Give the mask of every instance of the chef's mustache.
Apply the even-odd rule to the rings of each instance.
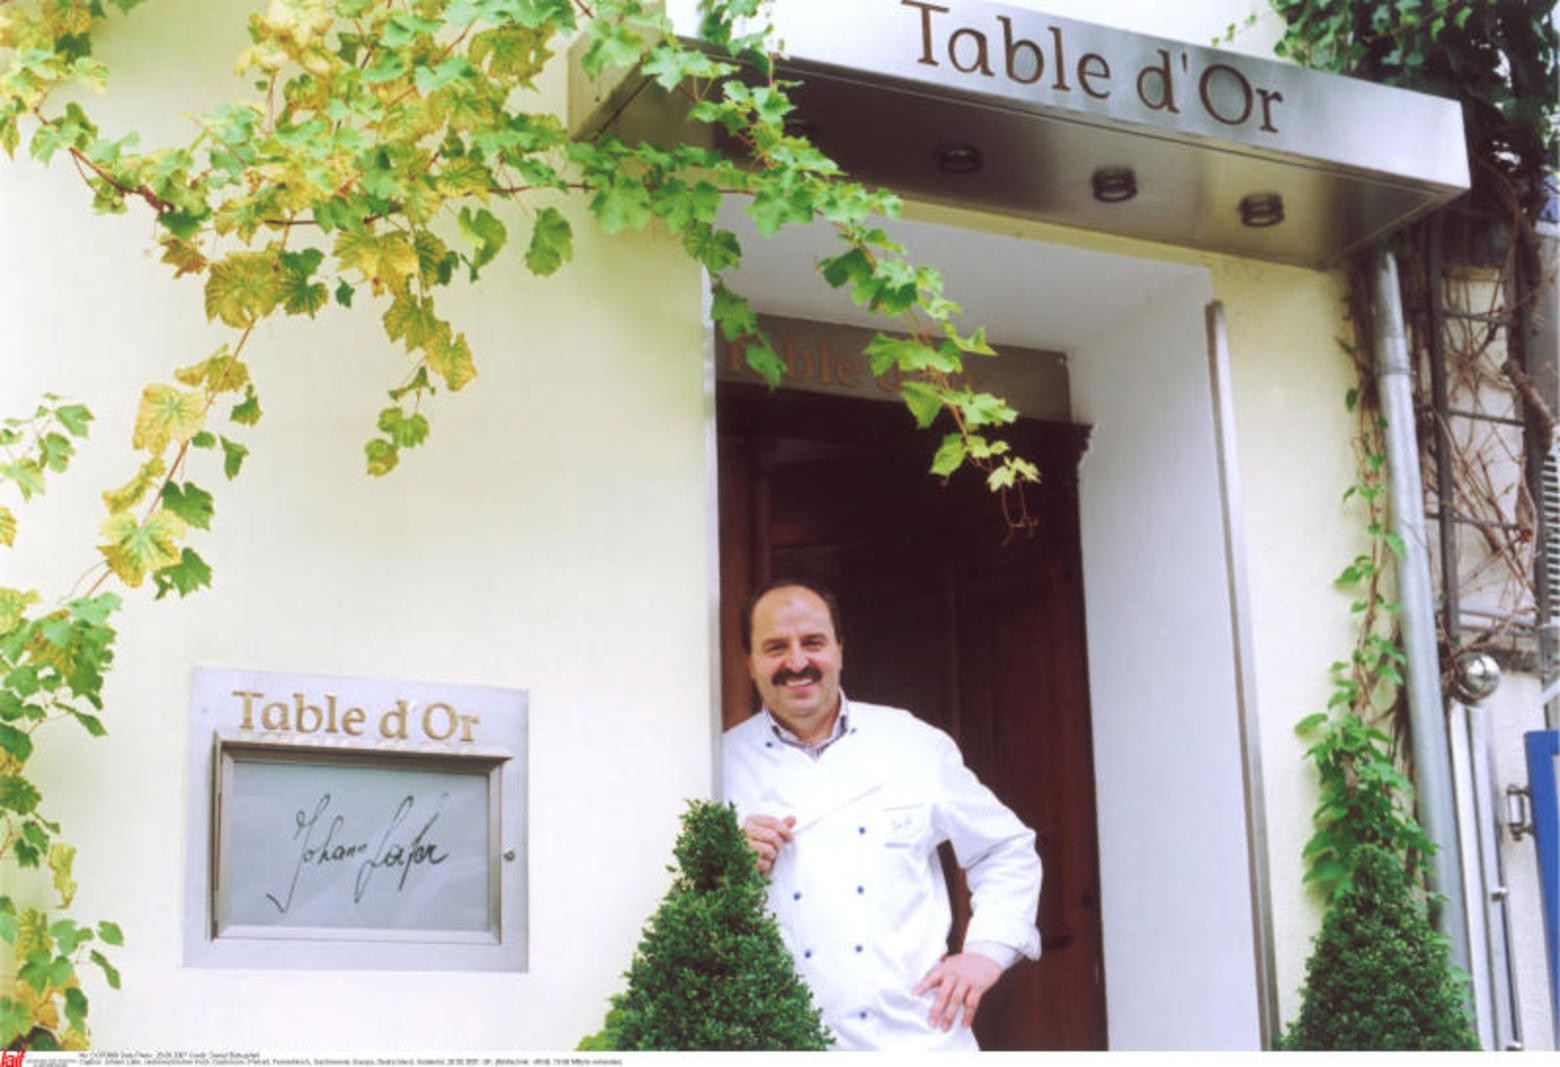
[[[773,685],[780,686],[796,679],[804,679],[814,683],[821,682],[821,672],[815,667],[810,666],[800,671],[793,672],[786,668],[782,668],[773,675],[771,681]]]

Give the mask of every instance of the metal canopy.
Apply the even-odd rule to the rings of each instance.
[[[781,75],[802,79],[793,94],[804,130],[852,175],[918,199],[999,212],[1096,231],[1306,266],[1325,266],[1467,190],[1468,176],[1460,107],[1452,101],[1264,60],[974,0],[852,0],[847,9],[836,0],[784,0],[773,7],[776,28],[787,49]],[[583,75],[576,50],[571,62],[570,121],[576,135],[608,124],[629,139],[689,136],[682,103],[642,76],[619,73],[596,82]],[[698,28],[697,0],[668,0],[667,11],[679,36],[693,41]]]

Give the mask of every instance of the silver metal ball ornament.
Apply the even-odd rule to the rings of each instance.
[[[1455,658],[1452,676],[1453,695],[1464,704],[1478,704],[1494,693],[1501,682],[1502,674],[1499,664],[1493,657],[1485,653],[1465,653]]]

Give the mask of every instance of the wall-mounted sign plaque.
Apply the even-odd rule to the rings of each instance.
[[[758,316],[758,324],[769,336],[785,366],[779,387],[900,403],[898,370],[892,368],[880,378],[871,374],[871,360],[863,353],[878,331],[858,327],[764,313]],[[1021,414],[1033,418],[1068,422],[1071,418],[1066,357],[1059,352],[1043,351],[1002,343],[997,347],[1004,358],[988,360],[975,357],[966,360],[964,373],[954,384],[997,394]],[[745,344],[728,342],[718,335],[715,370],[718,380],[762,384],[763,377],[746,363]]]
[[[186,962],[195,965],[524,970],[524,693],[517,690],[197,669],[193,688],[190,900],[194,903],[186,923]]]

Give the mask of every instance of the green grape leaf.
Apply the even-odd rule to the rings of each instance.
[[[73,866],[76,850],[74,846],[57,841],[50,846],[48,854],[48,865],[52,874],[53,885],[60,897],[61,907],[68,908],[73,900],[78,885],[73,878]],[[60,944],[60,951],[67,953],[72,952],[76,946],[72,945]]]
[[[967,391],[959,396],[958,403],[968,426],[973,427],[1011,423],[1016,418],[1017,412],[999,397],[988,393],[978,393]]]
[[[713,320],[720,328],[726,341],[735,341],[747,335],[757,332],[757,318],[746,298],[724,286],[716,286],[713,292],[711,313]]]
[[[403,76],[408,69],[406,61],[398,52],[381,50],[372,64],[362,72],[362,78],[372,84],[391,82]]]
[[[121,978],[119,972],[99,950],[91,950],[90,958],[103,972],[108,985],[112,989],[118,990],[121,986]]]
[[[768,237],[777,234],[787,223],[805,224],[811,221],[814,207],[812,194],[804,187],[797,185],[786,187],[782,185],[771,184],[761,186],[747,209],[747,213],[753,220],[761,235]]]
[[[30,736],[23,731],[4,723],[0,723],[0,750],[3,750],[19,763],[24,763],[31,755],[33,748]]]
[[[786,115],[793,110],[795,106],[781,89],[769,86],[761,86],[754,89],[751,96],[752,106],[760,121],[769,124],[780,124]]]
[[[464,56],[454,55],[446,58],[433,67],[419,66],[414,73],[414,82],[418,90],[425,94],[430,94],[459,81],[472,79],[476,72]]]
[[[748,338],[745,348],[745,358],[748,365],[761,374],[770,386],[778,385],[787,368],[785,363],[775,351],[769,338],[761,331]]]
[[[0,635],[10,634],[21,625],[26,607],[40,600],[37,591],[22,591],[0,587]]]
[[[79,1032],[84,1031],[88,1012],[88,999],[79,987],[71,986],[64,989],[66,1017],[71,1027]]]
[[[707,224],[693,223],[684,231],[683,242],[685,251],[713,275],[718,275],[739,265],[741,261],[741,246],[735,234],[728,230],[718,229]]]
[[[594,19],[590,29],[590,42],[582,57],[582,67],[589,76],[596,79],[607,67],[625,67],[633,65],[638,59],[645,46],[644,37],[624,23],[610,23],[604,19]]]
[[[444,24],[442,19],[429,18],[408,14],[396,14],[388,19],[382,32],[381,42],[385,47],[398,49],[413,42],[419,35],[430,35],[436,33]]]
[[[945,437],[934,458],[931,468],[932,473],[945,477],[949,476],[964,462],[968,450],[963,438],[958,433],[951,433]]]
[[[419,412],[408,416],[398,407],[391,406],[381,411],[378,422],[378,428],[387,435],[397,447],[415,447],[423,443],[429,431],[428,419]]]
[[[546,48],[547,34],[538,33],[535,28],[506,26],[481,33],[473,37],[469,51],[471,61],[480,67],[485,67],[489,75],[495,78],[508,79],[527,86],[540,71],[552,53]]]
[[[8,997],[0,997],[0,1047],[13,1048],[18,1038],[32,1029],[33,1023],[31,1010],[19,1001]]]
[[[417,231],[414,244],[419,264],[419,274],[426,286],[447,285],[460,258],[448,249],[447,245],[430,230],[422,229]]]
[[[35,948],[27,954],[26,960],[16,971],[17,979],[32,987],[34,992],[41,994],[50,984],[51,965],[52,959],[47,949]]]
[[[160,456],[142,465],[132,479],[119,489],[104,491],[101,495],[106,505],[111,513],[120,513],[134,507],[154,485],[161,481],[167,469]]]
[[[914,338],[898,338],[879,333],[863,349],[864,354],[870,358],[873,376],[879,376],[896,367],[902,371],[913,372],[928,369],[952,371],[957,369],[934,349]]]
[[[25,815],[33,811],[41,798],[37,789],[26,779],[17,774],[0,776],[0,808],[11,810]]]
[[[131,587],[139,586],[147,574],[178,562],[180,555],[177,542],[185,535],[186,523],[168,508],[159,508],[142,523],[137,521],[134,516],[123,512],[110,516],[103,524],[102,533],[107,543],[98,547],[114,572]]]
[[[363,231],[345,230],[337,236],[334,252],[343,269],[358,269],[369,280],[376,291],[384,286],[398,292],[419,270],[419,260],[415,247],[405,236],[394,232],[378,235]]]
[[[251,385],[246,388],[244,399],[233,407],[230,412],[231,420],[242,425],[254,426],[260,420],[262,413],[257,394]]]
[[[367,442],[365,449],[368,473],[378,478],[387,474],[397,466],[399,460],[398,449],[393,442],[380,438],[374,438]]]
[[[386,335],[391,341],[402,340],[408,352],[421,348],[425,348],[441,336],[448,333],[449,327],[435,314],[433,300],[415,298],[406,291],[397,295],[383,316],[382,321]]]
[[[45,467],[57,473],[64,471],[75,450],[69,439],[63,435],[56,433],[48,433],[40,441],[41,456]]]
[[[177,591],[180,597],[187,596],[203,587],[210,587],[212,580],[212,571],[202,558],[190,548],[184,547],[181,551],[178,563],[160,568],[152,574],[157,588],[155,599],[162,599],[169,591]]]
[[[732,72],[736,69],[732,64],[719,61],[701,52],[664,43],[652,50],[641,66],[641,71],[650,76],[663,88],[669,91],[674,89],[686,78],[716,78]]]
[[[993,356],[997,354],[987,341],[984,328],[980,328],[967,337],[959,333],[956,327],[949,323],[944,323],[943,330],[951,342],[963,353]]]
[[[0,465],[0,478],[8,479],[16,485],[25,501],[44,492],[44,472],[42,467],[31,458],[25,458],[15,463]]]
[[[209,319],[219,319],[228,325],[241,329],[251,326],[272,312],[286,295],[284,274],[275,255],[265,252],[233,252],[210,267],[205,288],[205,309]]]
[[[295,272],[285,272],[280,282],[283,292],[283,310],[290,315],[307,314],[310,318],[327,305],[330,299],[330,293],[325,283],[310,281],[307,275]]]
[[[451,339],[446,330],[444,335],[433,342],[428,349],[428,365],[432,371],[442,377],[452,391],[458,391],[476,375],[476,370],[465,335],[461,334]]]
[[[648,190],[638,182],[626,179],[613,179],[598,187],[589,205],[603,231],[609,235],[631,230],[643,229],[653,218]]]
[[[176,279],[188,274],[200,273],[206,269],[209,261],[197,246],[169,236],[160,240],[165,250],[160,260],[176,268],[174,276]]]
[[[676,179],[672,179],[656,191],[652,207],[653,212],[665,222],[668,228],[675,233],[680,232],[695,222],[707,224],[714,222],[721,199],[720,191],[708,181],[700,181],[691,187]]]
[[[467,196],[476,196],[485,201],[491,192],[495,183],[492,173],[479,159],[472,156],[462,156],[450,160],[437,174],[436,189],[445,196],[452,198]]]
[[[172,210],[163,212],[157,216],[157,222],[165,228],[180,243],[189,241],[198,235],[202,225],[209,216],[209,212],[196,212],[184,210]]]
[[[206,399],[202,393],[183,391],[160,383],[145,387],[137,414],[132,440],[133,447],[159,457],[171,441],[187,441],[204,427]]]
[[[507,242],[508,233],[505,224],[484,207],[472,212],[470,208],[462,208],[457,219],[460,230],[475,247],[475,251],[470,260],[472,277],[476,277],[478,270],[494,259]]]
[[[164,485],[161,495],[163,505],[190,526],[208,531],[215,510],[212,494],[187,481],[181,486],[171,481]]]
[[[568,221],[562,214],[552,207],[544,207],[537,214],[529,246],[525,254],[524,260],[530,272],[542,276],[551,275],[573,258],[572,229]]]
[[[248,453],[248,449],[243,445],[232,441],[224,436],[220,440],[224,456],[224,474],[230,480],[236,478]]]
[[[929,383],[907,380],[901,384],[901,392],[906,404],[915,418],[918,427],[922,429],[928,428],[935,420],[943,405],[942,392]]]
[[[250,370],[244,362],[233,357],[227,345],[223,345],[211,356],[205,360],[176,370],[175,377],[181,384],[213,394],[240,390],[250,383]]]
[[[98,737],[106,736],[107,731],[101,720],[90,714],[72,710],[71,714],[88,732],[91,736]]]
[[[3,685],[23,698],[31,697],[39,691],[38,668],[34,666],[23,666],[15,669],[6,674],[3,680]],[[35,718],[42,718],[42,714],[29,716]]]

